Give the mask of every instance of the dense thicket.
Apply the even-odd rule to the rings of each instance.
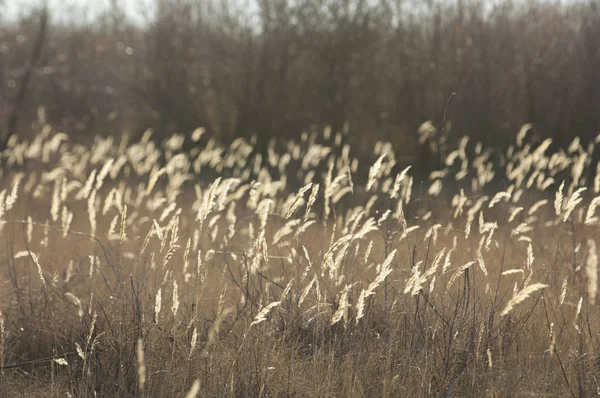
[[[450,93],[456,93],[448,108],[447,119],[451,122],[450,137],[467,135],[493,146],[506,144],[523,123],[533,123],[540,137],[550,136],[564,146],[576,135],[589,139],[600,131],[600,12],[596,1],[571,1],[566,4],[543,1],[502,1],[493,6],[482,0],[447,2],[433,0],[423,4],[409,1],[261,0],[242,6],[233,1],[157,0],[156,11],[145,24],[133,24],[117,6],[91,23],[78,23],[77,13],[66,19],[51,15],[41,38],[42,19],[36,11],[14,23],[4,22],[0,31],[0,115],[5,139],[12,129],[21,131],[43,105],[46,121],[72,132],[114,133],[128,128],[134,132],[153,126],[157,132],[189,131],[200,125],[227,143],[235,136],[257,134],[261,144],[270,136],[294,135],[313,126],[344,130],[356,148],[383,138],[394,143],[400,154],[413,158],[418,125],[430,119],[439,129]],[[42,40],[41,53],[35,55],[36,43]]]

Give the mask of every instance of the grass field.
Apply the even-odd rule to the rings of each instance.
[[[591,156],[599,143],[574,140],[568,148],[553,148],[550,141],[534,142],[525,126],[507,151],[487,149],[463,136],[456,149],[436,146],[440,136],[430,124],[420,129],[421,140],[440,161],[440,169],[429,174],[397,163],[391,145],[376,143],[370,162],[356,159],[342,136],[331,133],[305,134],[295,141],[270,143],[268,153],[257,153],[251,140],[238,139],[223,148],[200,129],[156,143],[150,131],[138,139],[96,137],[90,145],[76,144],[46,125],[31,142],[11,138],[0,174],[0,357],[3,368],[0,378],[1,396],[144,397],[247,397],[590,396],[600,390],[600,312],[598,308],[598,243],[600,173]]]

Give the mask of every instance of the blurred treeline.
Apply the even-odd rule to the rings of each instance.
[[[0,120],[4,139],[10,131],[24,133],[38,117],[70,133],[117,134],[125,130],[136,134],[151,126],[159,134],[190,131],[200,126],[225,143],[237,136],[256,134],[260,144],[272,137],[297,136],[302,130],[327,127],[349,133],[345,139],[358,148],[371,148],[375,140],[390,140],[403,155],[413,155],[420,123],[431,120],[439,129],[450,93],[457,93],[447,108],[448,137],[466,135],[490,145],[507,145],[523,123],[534,123],[536,134],[566,145],[576,134],[587,140],[600,133],[600,10],[596,1],[500,1],[493,5],[489,1],[335,0],[258,0],[241,4],[231,0],[155,0],[156,11],[146,23],[132,23],[114,0],[113,7],[90,23],[77,22],[76,14],[66,22],[37,9],[15,22],[3,21],[0,30]],[[45,107],[44,115],[38,115],[39,106]]]

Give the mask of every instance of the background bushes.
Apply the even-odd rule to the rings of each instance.
[[[237,136],[257,135],[259,145],[273,136],[297,136],[301,131],[331,125],[333,130],[347,132],[345,139],[357,147],[369,147],[378,139],[391,141],[406,161],[416,161],[417,126],[429,119],[440,129],[449,95],[456,92],[447,109],[449,139],[467,135],[488,145],[506,146],[523,123],[533,123],[538,137],[551,137],[560,145],[567,145],[575,134],[589,140],[600,132],[600,11],[595,1],[531,2],[501,1],[493,6],[484,1],[418,1],[259,0],[243,5],[230,1],[156,0],[156,13],[145,23],[133,23],[114,1],[114,7],[88,23],[81,23],[76,12],[67,18],[51,15],[40,39],[43,11],[36,10],[14,22],[4,19],[0,31],[0,117],[4,140],[13,130],[24,133],[42,105],[45,120],[70,132],[114,134],[125,130],[136,134],[151,126],[160,135],[202,126],[225,143]],[[39,55],[34,54],[36,40],[44,41]],[[28,70],[32,71],[29,84],[23,84]],[[10,127],[11,120],[17,119],[17,126]],[[17,99],[24,90],[23,101]]]

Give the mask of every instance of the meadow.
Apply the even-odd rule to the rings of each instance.
[[[467,136],[450,141],[429,122],[419,128],[419,142],[440,164],[431,174],[402,163],[388,142],[376,142],[368,160],[358,158],[344,135],[328,129],[271,142],[258,151],[256,138],[238,138],[225,147],[202,129],[157,140],[150,129],[140,136],[96,137],[80,144],[49,125],[40,125],[38,133],[29,140],[12,135],[1,158],[0,181],[0,390],[2,396],[53,397],[417,397],[422,396],[555,397],[595,395],[600,389],[600,313],[598,309],[598,237],[600,194],[600,166],[591,161],[600,137],[588,143],[576,138],[565,149],[535,138],[527,125],[517,131],[506,150],[488,148]]]

